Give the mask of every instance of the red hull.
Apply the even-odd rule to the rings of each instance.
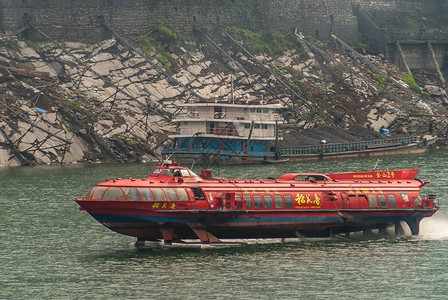
[[[203,243],[216,242],[228,238],[284,238],[306,236],[328,236],[335,234],[374,229],[384,229],[387,225],[407,222],[413,234],[417,234],[419,222],[423,218],[432,216],[438,208],[437,198],[433,196],[421,197],[419,193],[422,187],[426,184],[415,178],[418,170],[401,170],[339,174],[285,174],[276,179],[264,180],[244,179],[212,179],[207,171],[200,177],[185,168],[174,165],[159,166],[148,178],[136,180],[132,179],[107,181],[94,187],[86,198],[74,200],[85,210],[101,223],[112,230],[125,235],[134,236],[141,240],[153,240],[178,241],[182,239],[200,239]]]

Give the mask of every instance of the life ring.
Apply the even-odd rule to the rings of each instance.
[[[220,118],[220,114],[221,113],[217,112],[214,114],[214,118],[216,119],[220,119],[221,117]]]
[[[226,209],[230,209],[231,207],[231,203],[230,202],[226,202],[226,206],[225,204],[226,208]]]

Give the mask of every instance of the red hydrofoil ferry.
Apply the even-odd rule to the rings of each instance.
[[[175,242],[183,242],[187,239],[199,239],[203,243],[220,243],[224,239],[319,237],[338,235],[349,236],[351,232],[360,232],[368,233],[374,230],[385,231],[387,226],[395,225],[395,233],[402,233],[404,222],[408,225],[412,234],[419,234],[419,222],[424,218],[432,216],[439,208],[437,195],[420,195],[421,188],[428,183],[415,178],[419,170],[415,169],[333,174],[303,173],[286,173],[275,179],[229,179],[213,178],[210,170],[202,170],[200,176],[187,168],[168,161],[156,167],[149,177],[140,179],[120,179],[108,180],[93,187],[85,198],[74,200],[80,205],[80,209],[86,211],[105,226],[114,231],[125,235],[137,237],[138,242],[163,240],[166,245]]]

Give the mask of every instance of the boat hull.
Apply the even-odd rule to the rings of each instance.
[[[221,239],[258,238],[282,238],[305,237],[327,237],[337,233],[345,233],[384,228],[385,226],[392,225],[405,221],[411,227],[418,224],[420,220],[433,214],[434,210],[414,210],[405,209],[401,210],[360,211],[355,210],[345,211],[313,211],[262,213],[242,211],[222,212],[176,212],[133,215],[106,213],[90,213],[96,220],[115,232],[145,240],[154,240],[163,239],[162,229],[170,228],[179,239],[193,239],[198,238],[191,226],[199,224],[208,232]]]
[[[376,141],[369,141],[345,144],[329,144],[322,146],[308,146],[281,148],[280,151],[281,155],[277,156],[273,152],[259,153],[231,153],[224,151],[209,149],[164,149],[164,155],[169,156],[173,159],[183,164],[190,164],[194,162],[204,165],[222,165],[245,164],[276,163],[310,161],[329,159],[345,159],[374,157],[412,155],[424,154],[432,144],[436,141],[436,137],[428,136],[420,139],[416,137],[410,138],[392,139],[393,142],[399,141],[401,143],[390,143],[380,140],[381,143],[375,144]],[[347,150],[341,150],[346,146]],[[369,144],[372,148],[368,148]],[[410,143],[406,144],[409,140]]]
[[[157,240],[162,239],[166,242],[180,241],[184,239],[199,239],[204,243],[220,243],[221,239],[260,238],[324,237],[336,234],[377,229],[383,232],[388,225],[395,225],[397,232],[402,231],[400,223],[404,222],[408,224],[412,234],[418,234],[420,221],[424,218],[432,216],[439,208],[438,196],[434,195],[420,195],[421,188],[429,183],[415,178],[419,170],[415,169],[324,174],[316,173],[286,173],[277,178],[259,179],[235,179],[213,178],[211,170],[202,170],[199,176],[187,168],[172,164],[158,166],[147,178],[135,179],[131,178],[107,180],[93,187],[84,199],[75,199],[81,208],[90,214],[99,222],[115,232],[136,237],[140,240]]]

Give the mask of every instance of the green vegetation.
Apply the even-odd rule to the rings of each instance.
[[[232,0],[232,13],[235,17],[235,20],[239,20],[238,26],[248,29],[254,30],[256,28],[260,28],[263,23],[263,9],[261,4],[260,6],[260,0]]]
[[[429,93],[424,91],[422,91],[421,94],[424,99],[429,100],[430,100],[431,97]]]
[[[300,88],[295,82],[291,81],[289,81],[288,84],[296,93],[301,93],[301,89]]]
[[[380,74],[376,74],[375,77],[376,80],[378,84],[382,89],[386,89],[385,85],[386,79],[386,77],[384,75]]]
[[[417,12],[411,12],[413,13],[402,14],[398,15],[391,19],[390,26],[395,27],[401,26],[404,24],[412,30],[416,32],[418,31],[419,27],[417,22],[418,16]]]
[[[430,95],[429,93],[422,91],[420,87],[416,82],[413,76],[407,72],[405,72],[405,77],[401,79],[408,84],[411,89],[412,90],[423,97],[425,99],[429,100],[431,96]]]
[[[232,27],[230,30],[233,35],[240,41],[243,42],[244,46],[251,52],[258,53],[258,54],[263,53],[271,55],[277,55],[282,54],[285,50],[290,49],[295,47],[294,40],[285,32],[278,30],[268,30],[256,32],[252,31],[248,29]]]
[[[81,108],[81,104],[75,101],[67,101],[68,106],[72,109],[76,111],[79,111]]]
[[[176,64],[176,61],[170,56],[165,53],[170,52],[169,48],[179,46],[183,40],[183,36],[179,33],[175,32],[167,27],[161,24],[154,28],[151,33],[144,35],[138,36],[138,47],[143,50],[148,57],[154,56],[155,51],[155,57],[162,65],[164,69],[170,72]]]
[[[415,92],[419,94],[421,94],[421,90],[419,86],[416,82],[413,76],[407,72],[405,72],[405,77],[401,79],[410,86],[410,88]]]

